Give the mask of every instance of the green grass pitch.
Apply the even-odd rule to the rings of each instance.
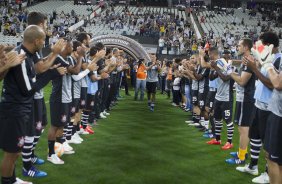
[[[73,145],[75,151],[75,155],[65,155],[61,158],[65,161],[65,165],[53,165],[47,162],[38,168],[48,173],[47,178],[37,179],[26,178],[22,176],[21,171],[22,164],[19,158],[17,165],[17,176],[23,179],[31,181],[37,184],[191,184],[229,184],[227,183],[244,184],[251,183],[252,176],[236,171],[235,166],[227,165],[224,160],[228,158],[230,151],[222,151],[219,146],[206,145],[207,139],[202,138],[202,133],[192,127],[188,127],[184,122],[190,114],[171,106],[165,95],[157,95],[156,109],[153,113],[149,111],[146,102],[133,101],[133,97],[127,97],[119,101],[119,104],[111,112],[110,117],[105,120],[100,120],[98,126],[94,128],[96,134],[83,136],[85,141],[80,145]],[[36,152],[38,156],[46,160],[47,152],[47,128],[41,138],[37,147]],[[48,85],[45,89],[45,98],[49,113],[49,101],[51,85]],[[235,147],[232,151],[236,151],[238,147],[238,131],[235,127],[234,143]],[[265,162],[263,158],[260,161],[259,170],[263,172]],[[226,139],[226,132],[224,128],[222,140],[224,144]],[[4,152],[0,151],[0,159],[2,160]]]

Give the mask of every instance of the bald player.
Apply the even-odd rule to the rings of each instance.
[[[59,75],[58,70],[53,70],[46,75],[44,72],[41,77],[37,80],[34,65],[37,57],[36,52],[42,50],[45,39],[45,32],[38,26],[33,26],[28,26],[24,32],[24,36],[22,44],[15,49],[20,54],[25,54],[26,57],[22,64],[10,69],[4,79],[2,94],[2,98],[0,104],[0,148],[3,149],[4,153],[1,169],[1,180],[2,184],[8,184],[17,182],[15,175],[15,163],[22,150],[24,142],[24,138],[27,132],[27,128],[32,121],[33,114],[32,106],[34,93],[44,87],[53,78]]]

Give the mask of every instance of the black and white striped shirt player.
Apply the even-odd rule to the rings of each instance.
[[[234,120],[239,126],[243,126],[249,127],[254,117],[255,106],[254,105],[255,101],[254,97],[255,87],[256,77],[254,73],[246,66],[242,64],[241,63],[239,70],[239,75],[241,75],[243,71],[251,74],[251,76],[246,84],[243,86],[236,84],[236,101],[235,120]]]

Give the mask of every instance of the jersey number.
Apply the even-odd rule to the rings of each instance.
[[[226,117],[229,117],[230,115],[230,110],[225,110],[224,112]]]

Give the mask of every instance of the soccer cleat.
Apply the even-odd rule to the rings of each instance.
[[[94,134],[94,130],[92,130],[90,126],[87,126],[85,130],[86,131],[90,134]]]
[[[230,155],[234,158],[238,158],[238,152],[230,152]],[[248,153],[246,153],[245,157],[247,160],[248,156]]]
[[[210,133],[205,134],[207,133],[203,134],[203,137],[206,138],[214,138],[214,135]]]
[[[66,140],[63,144],[63,147],[65,152],[68,151],[72,151],[73,149],[68,143]]]
[[[64,161],[59,158],[56,154],[53,154],[49,157],[48,155],[47,160],[56,165],[60,165],[64,164]]]
[[[46,162],[44,160],[39,158],[36,156],[35,157],[31,159],[33,164],[40,165],[44,164]]]
[[[221,143],[221,141],[217,141],[216,139],[213,139],[209,141],[208,140],[207,144],[212,145],[220,145]]]
[[[238,152],[230,152],[230,155],[234,158],[238,158]]]
[[[185,112],[189,112],[191,110],[189,108],[185,108],[184,110]]]
[[[197,128],[202,129],[204,127],[200,124],[194,127]]]
[[[249,164],[244,165],[246,166],[240,167],[236,167],[236,170],[241,172],[248,173],[252,175],[258,175],[258,168],[257,167],[249,168]]]
[[[177,107],[180,106],[175,103],[170,104],[175,107]]]
[[[245,160],[241,160],[238,158],[229,158],[231,159],[226,159],[226,163],[233,165],[240,165],[245,164]]]
[[[16,182],[12,183],[15,184],[34,184],[32,182],[24,181],[18,178],[16,178]]]
[[[24,167],[22,171],[23,176],[35,178],[39,178],[46,177],[47,175],[47,173],[42,171],[40,171],[36,168],[33,166],[32,166],[30,170],[26,170]]]
[[[100,118],[105,119],[107,118],[103,113],[102,111],[100,114]]]
[[[261,175],[257,177],[252,180],[253,183],[264,184],[266,184],[270,183],[269,176],[266,172],[262,173],[261,174]]]
[[[88,132],[82,128],[78,131],[78,134],[83,135],[88,135],[90,133]]]
[[[151,102],[148,102],[148,106],[150,109],[151,105]]]
[[[82,142],[85,141],[78,135],[80,134],[76,133],[72,136],[74,137],[78,140]]]
[[[200,124],[195,122],[187,125],[191,126],[199,126]]]
[[[105,111],[103,113],[104,116],[109,116],[111,114]]]
[[[224,146],[223,145],[221,149],[223,150],[227,150],[233,148],[233,144],[232,144],[228,142],[226,142]]]
[[[189,124],[193,124],[195,122],[192,120],[187,120],[189,121],[185,121],[185,123]]]
[[[64,151],[65,156],[66,155],[70,155],[75,153],[75,151],[73,150],[67,150],[69,151]]]
[[[154,112],[154,106],[151,106],[150,109],[151,112]]]
[[[77,139],[73,136],[72,136],[70,140],[67,140],[67,143],[70,144],[81,144],[82,142]]]

